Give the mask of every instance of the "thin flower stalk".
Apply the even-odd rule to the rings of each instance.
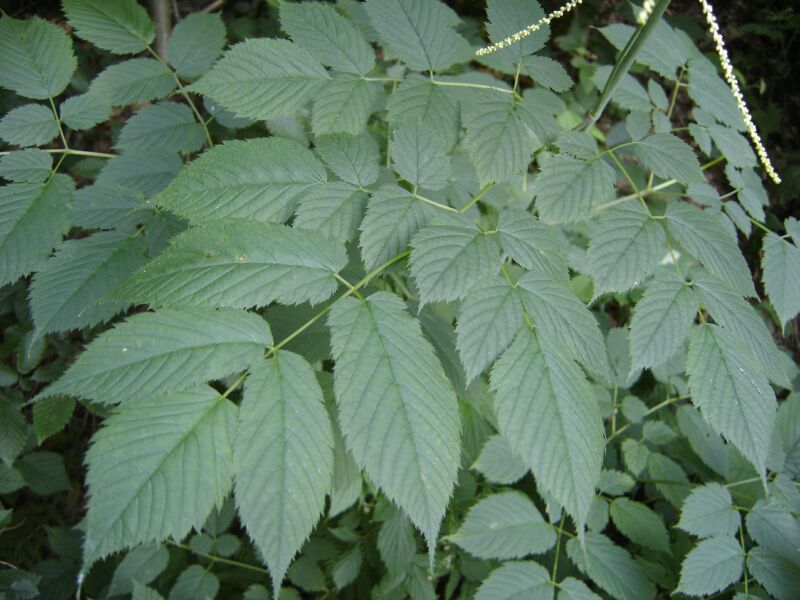
[[[760,137],[740,89],[738,82],[733,72],[733,68],[711,4],[706,0],[699,0],[706,18],[711,35],[715,43],[718,56],[723,69],[724,76],[736,100],[738,107],[761,163],[769,176],[775,184],[780,184],[781,180],[774,168]]]
[[[571,0],[557,10],[552,12],[536,22],[497,43],[487,47],[479,49],[476,53],[477,56],[482,56],[490,54],[516,43],[547,25],[551,22],[563,16],[571,11],[583,2],[583,0]]]

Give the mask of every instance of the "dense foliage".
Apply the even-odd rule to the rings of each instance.
[[[0,316],[4,330],[0,368],[0,546],[4,549],[0,596],[12,598],[213,598],[477,598],[641,599],[679,595],[792,599],[800,588],[800,372],[782,336],[800,312],[800,221],[774,219],[738,103],[719,71],[715,53],[703,54],[690,33],[656,13],[637,26],[637,7],[620,6],[620,21],[599,28],[607,50],[590,50],[578,20],[552,45],[548,26],[496,52],[476,57],[476,49],[511,35],[546,15],[535,0],[488,0],[485,24],[462,18],[438,0],[381,0],[263,4],[261,19],[196,12],[177,21],[162,57],[155,49],[156,25],[136,0],[62,0],[64,21],[0,16],[0,84],[4,89],[0,137],[10,148],[0,155]],[[613,60],[639,34],[647,35],[630,73]],[[84,461],[85,485],[66,475]]]

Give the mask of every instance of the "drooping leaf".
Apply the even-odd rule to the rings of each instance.
[[[275,300],[285,304],[318,303],[330,297],[338,287],[334,275],[347,264],[344,247],[325,238],[305,231],[271,223],[239,220],[229,220],[218,224],[192,228],[174,238],[168,248],[115,290],[111,297],[159,306],[174,306],[189,305],[245,307],[266,305]]]
[[[293,141],[284,138],[273,137],[238,141],[230,141],[206,151],[197,159],[184,168],[169,186],[155,199],[155,203],[192,222],[215,221],[232,218],[246,218],[261,221],[285,222],[291,215],[299,199],[314,187],[326,181],[325,169],[312,152]]]
[[[395,509],[392,516],[382,525],[377,540],[377,545],[382,559],[390,573],[400,573],[404,572],[413,559],[417,551],[417,546],[412,525],[409,519],[402,511]]]
[[[589,531],[585,536],[583,547],[577,539],[571,539],[567,544],[567,554],[580,570],[589,577],[601,588],[618,600],[641,600],[655,597],[655,588],[639,565],[626,550],[616,545],[607,536]]]
[[[613,195],[615,180],[613,169],[601,158],[587,161],[561,155],[553,157],[545,164],[534,182],[534,193],[536,197],[536,207],[542,220],[546,222],[565,223],[583,220],[591,215],[592,205],[601,203]]]
[[[77,67],[77,62],[69,36],[55,24],[35,16],[27,20],[16,20],[4,13],[0,18],[0,86],[13,91],[23,97],[42,100],[58,96],[67,86]]]
[[[475,596],[476,600],[513,600],[519,598],[525,598],[529,600],[552,600],[554,593],[549,574],[542,566],[534,562],[526,561],[508,562],[493,571],[482,583]]]
[[[238,509],[243,523],[269,567],[275,589],[279,588],[289,564],[315,526],[324,507],[326,494],[329,490],[333,468],[333,435],[321,391],[311,366],[299,355],[281,350],[271,359],[257,363],[252,367],[245,387],[234,444],[234,462],[236,473],[235,496]]]
[[[70,198],[74,189],[74,183],[67,175],[57,174],[44,184],[17,183],[0,187],[0,271],[0,285],[5,285],[41,267],[53,248],[60,244],[62,237],[69,228],[68,209]]]
[[[526,327],[517,334],[516,339],[495,364],[491,373],[492,388],[497,392],[495,407],[500,432],[509,442],[513,451],[532,469],[538,485],[552,495],[573,516],[581,528],[585,522],[599,475],[604,444],[602,424],[597,404],[585,377],[576,364],[554,342],[542,346],[533,331]]]
[[[470,49],[465,39],[454,31],[454,26],[459,23],[459,19],[454,11],[438,0],[368,0],[365,4],[366,11],[372,24],[389,50],[404,61],[410,69],[420,71],[440,71],[468,58],[470,53]]]
[[[460,528],[447,538],[474,556],[484,559],[517,559],[532,554],[540,554],[545,552],[556,544],[556,535],[550,525],[544,521],[532,501],[522,493],[515,491],[506,491],[489,496],[481,500],[471,508]]]
[[[739,580],[742,574],[745,556],[739,541],[731,536],[715,536],[702,541],[687,555],[682,564],[680,581],[678,590],[688,595],[695,596],[703,596],[715,593],[724,589]]]
[[[285,40],[260,38],[249,39],[234,46],[199,80],[191,86],[191,90],[202,94],[223,105],[238,116],[255,119],[266,119],[291,113],[301,107],[319,91],[328,77],[325,70],[314,56],[297,45]]]
[[[763,281],[772,304],[778,314],[783,327],[800,312],[800,249],[796,246],[772,233],[768,233],[764,236],[762,261]]]
[[[717,536],[733,536],[738,530],[741,520],[739,514],[732,506],[732,499],[727,489],[720,484],[708,483],[701,487],[694,489],[684,502],[678,527],[692,534],[702,538]]]
[[[145,262],[144,240],[113,231],[99,233],[90,237],[66,241],[53,257],[49,259],[34,277],[30,289],[30,302],[33,319],[38,331],[42,333],[78,329],[107,321],[125,307],[122,303],[94,303],[95,299],[100,298],[124,280]]]
[[[424,535],[431,552],[455,481],[459,455],[459,425],[456,398],[430,343],[423,338],[418,322],[408,315],[400,298],[381,292],[372,295],[364,303],[349,297],[337,302],[331,312],[332,348],[336,363],[335,386],[341,427],[348,446],[357,462],[386,494],[399,505]]]
[[[333,6],[320,2],[289,3],[285,2],[280,5],[281,28],[290,35],[293,41],[313,54],[321,63],[343,72],[365,75],[372,70],[375,64],[374,52],[351,22],[337,12]]]
[[[414,235],[411,241],[413,249],[410,259],[411,273],[420,291],[420,299],[422,304],[440,300],[446,301],[464,298],[474,283],[496,273],[500,263],[499,253],[495,240],[475,227],[468,219],[459,215],[438,217],[427,226]]]
[[[530,271],[519,280],[520,296],[524,307],[533,319],[535,325],[546,337],[543,343],[552,339],[563,345],[567,352],[591,371],[606,379],[611,377],[605,342],[595,318],[575,295],[565,282],[559,280],[544,272]]]
[[[212,66],[222,53],[225,42],[225,26],[218,13],[191,13],[176,23],[172,31],[167,48],[167,56],[170,63],[175,69],[178,75],[183,78],[193,79],[204,75]]]
[[[749,269],[744,258],[735,241],[725,230],[718,218],[706,211],[701,210],[684,202],[670,202],[665,215],[669,231],[682,246],[703,264],[708,270],[726,283],[732,286],[734,290],[744,296],[756,296]]]
[[[140,313],[101,335],[84,351],[61,378],[41,393],[39,397],[63,394],[86,398],[105,404],[122,403],[138,398],[151,398],[158,394],[182,389],[245,369],[259,359],[266,347],[272,344],[272,336],[266,322],[257,315],[234,309],[187,308],[177,310],[164,310],[153,313]]]
[[[767,455],[773,433],[777,405],[774,393],[767,380],[760,365],[749,350],[724,328],[714,325],[703,324],[695,327],[691,335],[687,360],[687,372],[693,401],[700,409],[707,422],[742,452],[760,474],[764,475]]]
[[[204,386],[162,396],[144,396],[142,400],[129,403],[107,420],[95,437],[87,455],[89,498],[83,556],[86,570],[95,561],[113,552],[139,544],[171,538],[180,540],[194,527],[199,529],[214,506],[219,506],[230,491],[233,474],[231,440],[236,417],[236,406],[211,388]],[[135,469],[123,470],[127,464],[136,465]]]
[[[456,331],[458,352],[466,373],[467,382],[471,381],[489,366],[512,341],[523,322],[523,312],[517,289],[504,279],[496,277],[480,282],[470,289],[460,306]]]
[[[692,288],[671,272],[665,271],[650,284],[636,306],[630,326],[631,369],[651,368],[669,360],[688,337],[692,323],[697,311],[697,305]]]
[[[100,2],[93,0],[62,0],[63,9],[70,24],[75,30],[77,35],[98,47],[116,54],[134,54],[145,50],[155,37],[155,26],[148,16],[146,10],[135,0],[104,0]]]
[[[588,253],[588,268],[595,282],[594,298],[608,292],[624,292],[638,285],[654,271],[666,251],[664,230],[660,224],[651,218],[639,203],[628,203],[617,206],[602,213],[591,235]]]

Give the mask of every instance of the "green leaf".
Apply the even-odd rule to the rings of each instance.
[[[768,378],[786,388],[791,386],[778,358],[779,353],[771,334],[763,319],[752,306],[731,288],[707,273],[701,270],[694,275],[693,287],[699,299],[714,319],[716,323],[727,330],[755,355]]]
[[[131,117],[120,130],[116,145],[118,150],[136,152],[156,148],[187,154],[195,152],[202,148],[205,139],[202,127],[195,120],[188,106],[173,102],[163,102],[144,107]]]
[[[514,454],[508,441],[502,435],[496,434],[488,439],[484,445],[478,458],[471,468],[480,472],[489,482],[505,485],[514,484],[528,472],[527,466]]]
[[[39,397],[65,394],[90,399],[102,403],[121,403],[137,398],[149,398],[156,394],[187,388],[198,383],[223,377],[244,369],[258,360],[273,340],[267,323],[257,315],[234,309],[205,309],[188,307],[180,310],[164,310],[153,313],[140,313],[97,337],[78,358],[61,378],[41,393]]]
[[[795,563],[800,569],[800,558],[797,553],[800,546],[800,522],[797,517],[789,513],[778,501],[761,499],[757,502],[746,517],[747,531],[751,538],[761,546],[770,550]]]
[[[342,134],[336,134],[318,137],[315,142],[315,149],[325,164],[342,180],[353,185],[363,187],[371,185],[377,181],[379,173],[379,153],[377,144],[372,136],[364,131],[361,135],[353,136]]]
[[[116,54],[134,54],[145,50],[155,37],[155,26],[148,16],[146,10],[135,0],[104,0],[100,2],[93,0],[62,0],[63,9],[70,24],[75,30],[76,35],[98,47]]]
[[[459,215],[437,217],[432,223],[415,234],[411,241],[413,249],[410,259],[410,271],[420,291],[420,300],[422,305],[435,301],[449,301],[464,298],[474,283],[496,273],[500,263],[499,252],[495,241],[464,217]]]
[[[688,66],[688,94],[697,104],[701,108],[726,125],[742,132],[745,127],[735,99],[728,85],[719,75],[715,66],[704,57],[690,59]]]
[[[8,400],[4,397],[0,403],[0,449],[0,458],[7,467],[11,467],[24,448],[27,436],[27,427],[25,417],[23,416],[17,403]]]
[[[792,600],[796,595],[797,590],[800,585],[800,572],[796,564],[782,556],[766,548],[756,547],[749,550],[747,564],[748,571],[776,600]]]
[[[656,488],[674,506],[679,507],[683,504],[691,489],[691,485],[684,470],[677,462],[658,452],[651,452],[647,458],[647,469],[652,480],[657,481]]]
[[[134,580],[132,588],[132,600],[164,600],[160,594],[154,590]]]
[[[0,176],[12,182],[25,183],[36,183],[43,182],[50,176],[53,162],[52,155],[37,148],[12,152],[0,158]]]
[[[476,600],[513,600],[519,598],[524,598],[528,600],[552,600],[554,592],[549,573],[540,565],[534,562],[526,561],[508,562],[499,568],[494,570],[482,583],[475,596]]]
[[[601,333],[596,318],[575,295],[566,283],[542,272],[530,271],[517,281],[523,305],[546,340],[552,339],[563,345],[567,352],[591,371],[608,380],[611,376],[605,341]]]
[[[556,542],[556,535],[550,525],[544,521],[533,502],[525,495],[516,491],[506,491],[489,496],[481,500],[471,508],[459,530],[446,538],[478,558],[507,560],[525,557],[530,554],[542,554],[554,546]]]
[[[678,408],[677,414],[678,422],[681,432],[687,439],[691,448],[704,463],[723,477],[728,477],[730,470],[733,449],[726,444],[720,435],[709,426],[696,408],[690,405],[683,405]]]
[[[332,577],[336,588],[340,590],[349,585],[357,578],[362,566],[362,554],[360,546],[355,546],[345,553],[334,565],[332,571]]]
[[[699,162],[691,147],[678,137],[668,133],[657,133],[636,143],[634,150],[637,157],[644,167],[663,179],[674,179],[687,184],[695,182],[705,182],[705,178],[700,168]]]
[[[266,305],[276,300],[284,304],[319,303],[330,297],[338,289],[335,274],[347,265],[344,247],[313,233],[276,224],[239,220],[229,220],[218,224],[192,228],[176,236],[167,249],[135,274],[112,294],[113,298],[160,306],[196,305],[245,307]]]
[[[54,396],[40,399],[33,406],[33,426],[39,445],[48,438],[57,433],[68,423],[73,414],[76,403],[75,398]]]
[[[367,199],[367,194],[349,183],[335,181],[314,187],[303,197],[297,210],[293,226],[313,231],[317,231],[331,239],[344,243],[351,241],[355,236]]]
[[[511,342],[523,323],[523,312],[517,289],[504,279],[497,277],[493,277],[480,282],[470,289],[459,308],[456,332],[459,355],[466,372],[467,382],[471,381],[487,368]]]
[[[463,119],[466,129],[466,134],[462,142],[475,166],[481,185],[496,182],[516,181],[526,170],[533,150],[541,144],[522,119],[511,96],[494,92],[478,90],[463,107]]]
[[[744,564],[744,552],[737,539],[731,536],[717,536],[703,540],[688,554],[682,563],[680,581],[677,591],[693,596],[703,596],[716,593],[723,590],[740,579],[742,575]]]
[[[72,330],[95,325],[109,320],[126,305],[118,303],[95,303],[96,299],[100,298],[128,277],[145,262],[145,246],[142,238],[133,238],[115,231],[99,232],[90,237],[66,241],[34,277],[29,292],[32,315],[37,331],[41,333]]]
[[[537,270],[549,273],[554,277],[565,281],[569,281],[567,265],[565,260],[566,248],[564,241],[556,227],[546,225],[538,220],[529,212],[523,210],[510,208],[501,212],[497,227],[502,247],[511,258],[527,270]]]
[[[764,236],[762,261],[763,281],[769,298],[779,317],[782,327],[800,312],[800,249],[796,246],[772,233],[768,233]]]
[[[412,236],[436,213],[435,209],[416,198],[408,191],[396,185],[383,185],[372,193],[361,226],[360,245],[363,264],[368,269],[372,269],[402,252],[406,249]]]
[[[717,536],[732,536],[736,534],[739,528],[741,520],[738,512],[733,508],[731,495],[724,486],[716,483],[709,483],[694,489],[684,502],[682,507],[680,520],[677,526],[685,531],[702,538]]]
[[[58,135],[58,124],[51,110],[43,105],[39,104],[26,104],[11,110],[0,120],[0,138],[10,144],[22,147],[45,145]]]
[[[195,564],[188,567],[180,574],[170,592],[169,600],[192,600],[201,599],[205,600],[215,598],[219,590],[220,584],[218,578],[205,567],[199,564]]]
[[[86,460],[88,467],[87,482],[90,492],[84,542],[84,568],[110,553],[139,544],[167,539],[181,539],[193,528],[200,528],[214,506],[219,506],[230,491],[233,474],[231,440],[237,409],[234,404],[206,385],[166,396],[152,396],[127,404],[105,421],[104,427],[95,435]],[[136,469],[126,469],[126,465],[136,465]]]
[[[446,69],[455,63],[467,60],[471,52],[467,41],[453,30],[461,22],[454,11],[438,0],[368,0],[365,4],[366,11],[381,39],[392,53],[404,61],[411,70],[422,71],[438,71]]]
[[[377,540],[377,544],[381,558],[390,573],[401,573],[405,571],[416,554],[417,548],[413,527],[407,516],[400,510],[394,509],[393,514],[381,527]]]
[[[192,222],[216,221],[231,218],[246,218],[261,221],[284,222],[291,216],[299,199],[314,187],[326,181],[325,169],[311,151],[286,138],[272,137],[230,141],[212,148],[184,167],[171,184],[155,199],[155,203]]]
[[[134,580],[146,584],[151,582],[166,568],[169,561],[169,552],[164,545],[156,544],[148,544],[134,549],[126,555],[115,569],[108,592],[109,597],[132,593]]]
[[[688,336],[697,311],[697,303],[692,288],[668,270],[661,274],[649,285],[640,301],[636,305],[630,328],[631,372],[641,368],[651,368],[664,363],[672,357]]]
[[[587,532],[582,546],[578,539],[571,539],[567,544],[567,554],[580,571],[589,577],[601,588],[613,597],[622,600],[642,600],[655,597],[656,590],[639,565],[626,550],[616,545],[604,535],[593,532]]]
[[[111,113],[112,108],[110,99],[94,88],[90,88],[88,92],[80,95],[72,96],[63,101],[58,109],[62,121],[67,127],[77,130],[87,130],[108,119]]]
[[[300,108],[320,90],[328,76],[325,70],[310,53],[287,40],[262,39],[249,39],[234,46],[224,54],[214,67],[191,87],[192,91],[200,93],[221,104],[238,116],[255,119],[266,119],[291,113]]]
[[[390,95],[387,102],[389,124],[395,129],[400,123],[407,121],[415,122],[420,120],[433,139],[434,137],[446,148],[451,149],[457,141],[460,127],[458,106],[448,94],[443,87],[435,84],[428,79],[409,77],[399,84],[395,92]]]
[[[17,460],[16,465],[28,486],[38,495],[49,495],[72,490],[71,485],[66,471],[63,456],[54,452],[35,451],[26,454]]]
[[[0,18],[0,86],[13,91],[23,97],[42,100],[58,96],[67,87],[77,67],[77,61],[74,54],[70,37],[59,26],[35,16],[27,20],[16,20],[4,13]]]
[[[204,75],[212,66],[222,53],[226,36],[225,27],[219,13],[191,13],[176,23],[169,40],[167,48],[167,55],[169,62],[175,69],[179,76],[186,79],[193,79]]]
[[[57,174],[44,184],[12,184],[0,187],[0,267],[0,285],[5,285],[41,267],[53,248],[60,244],[62,237],[69,229],[68,209],[69,199],[74,189],[74,183],[68,176]]]
[[[487,16],[486,29],[491,43],[498,43],[518,32],[522,26],[539,22],[546,15],[538,1],[516,0],[488,0],[486,10]],[[538,51],[543,48],[550,34],[549,24],[545,26],[506,48],[497,51],[497,60],[511,63],[515,66],[521,62],[524,57]]]
[[[341,133],[356,135],[362,132],[370,115],[374,110],[380,91],[379,84],[351,75],[337,75],[327,82],[316,96],[313,105],[311,127],[315,135],[320,135]]]
[[[135,58],[111,65],[99,74],[92,83],[88,94],[95,94],[102,98],[107,98],[113,106],[123,106],[163,98],[167,96],[175,89],[176,81],[166,67],[154,59],[146,58]]]
[[[573,84],[571,77],[560,63],[548,57],[535,55],[527,57],[523,60],[523,66],[522,71],[540,85],[559,93],[569,90]]]
[[[724,228],[718,217],[684,202],[670,202],[665,215],[669,231],[682,246],[697,259],[713,274],[732,287],[737,292],[744,296],[756,296],[749,268],[736,242]]]
[[[336,362],[335,386],[340,422],[348,447],[358,463],[387,496],[399,505],[423,534],[432,554],[438,530],[455,483],[459,462],[459,420],[456,396],[440,365],[433,348],[423,337],[418,321],[408,315],[401,300],[388,293],[378,292],[363,302],[350,298],[340,300],[333,306],[330,317],[333,354]]]
[[[325,504],[325,494],[329,492],[333,468],[333,434],[321,391],[311,366],[299,355],[281,350],[271,359],[256,363],[250,370],[239,413],[239,421],[234,442],[234,461],[236,472],[235,497],[242,522],[268,565],[275,589],[279,588],[289,564],[317,523]]]
[[[569,576],[558,584],[559,588],[558,600],[600,600],[600,596],[591,591],[585,583]]]
[[[639,81],[629,74],[625,74],[620,81],[616,89],[611,97],[611,102],[627,110],[650,113],[651,108],[651,103],[647,91],[639,82]],[[592,79],[599,92],[603,90],[611,74],[613,66],[609,65],[600,65],[595,68],[595,72]]]
[[[753,464],[760,475],[764,478],[766,461],[774,428],[777,405],[774,394],[759,364],[750,351],[746,348],[724,328],[706,324],[695,327],[691,335],[687,360],[687,371],[693,403],[698,406],[709,425],[740,450],[745,457]]]
[[[592,232],[587,256],[588,260],[587,270],[591,273],[595,283],[594,299],[608,292],[625,292],[638,285],[655,270],[665,253],[665,237],[663,227],[650,217],[639,203],[626,203],[603,212]]]
[[[579,367],[553,342],[541,347],[534,333],[527,327],[521,330],[512,344],[495,364],[491,372],[491,386],[496,391],[495,408],[500,431],[510,444],[513,451],[532,469],[538,485],[565,507],[581,528],[585,522],[594,493],[594,487],[599,477],[604,443],[603,429],[597,403],[590,387]]]
[[[562,155],[555,155],[543,165],[541,171],[534,181],[533,188],[536,199],[536,207],[540,217],[544,222],[559,223],[566,223],[578,221],[588,218],[591,214],[592,206],[603,202],[614,194],[615,186],[615,177],[613,169],[602,159],[586,161]]]
[[[297,44],[312,53],[323,64],[343,72],[365,75],[375,67],[375,55],[374,51],[350,21],[338,13],[332,5],[319,2],[292,3],[282,2],[280,6],[280,16],[281,26]]]
[[[647,462],[650,452],[646,445],[642,442],[631,439],[627,439],[622,442],[621,447],[625,464],[629,471],[635,475],[640,475],[647,466]]]
[[[396,172],[404,179],[413,185],[432,190],[439,190],[445,188],[451,175],[451,168],[450,157],[445,149],[434,136],[430,136],[428,129],[423,121],[405,121],[396,128],[393,134],[392,159]]]
[[[139,192],[146,198],[154,196],[164,189],[176,176],[180,171],[182,164],[180,157],[175,153],[163,150],[152,149],[146,152],[126,153],[107,160],[96,179],[95,185],[108,191],[108,186],[123,187],[124,192],[117,191],[116,194],[128,194]]]
[[[662,518],[660,515],[645,505],[623,497],[614,499],[610,507],[610,516],[616,527],[627,537],[635,543],[650,549],[668,554],[670,553],[669,544],[669,537]]]
[[[670,80],[675,80],[675,72],[686,63],[687,57],[682,50],[683,46],[673,29],[665,21],[661,20],[656,25],[652,33],[641,47],[636,56],[637,62],[645,65]],[[634,27],[620,23],[616,23],[599,29],[609,42],[619,50],[624,48],[635,31]]]
[[[731,128],[715,124],[711,124],[706,128],[718,149],[727,159],[730,165],[745,168],[757,166],[757,159],[747,139],[743,135]]]

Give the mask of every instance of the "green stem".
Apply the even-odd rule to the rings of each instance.
[[[97,152],[78,150],[67,148],[60,148],[56,149],[44,149],[45,152],[52,154],[58,154],[102,158],[113,158],[117,155],[112,154]],[[0,156],[12,154],[17,151],[4,151],[0,152]]]
[[[355,295],[360,301],[364,302],[365,300],[362,294],[351,284],[343,277],[339,273],[335,273],[334,277]]]
[[[687,395],[685,396],[681,396],[670,398],[656,405],[648,410],[643,416],[643,419],[674,403],[688,399],[691,397]],[[614,439],[619,436],[634,425],[633,423],[628,423],[615,431],[607,438],[606,443],[610,443]]]
[[[595,107],[583,123],[584,128],[588,128],[599,119],[620,83],[629,70],[643,45],[649,37],[668,6],[671,0],[659,0],[644,25],[640,25],[634,32],[616,62]]]
[[[449,82],[431,79],[431,82],[436,85],[448,87],[457,87],[489,90],[512,95],[517,99],[521,99],[521,97],[516,91],[494,86],[464,82]]]
[[[555,587],[557,584],[557,577],[558,563],[560,555],[561,543],[561,539],[563,530],[561,525],[563,522],[564,514],[562,509],[561,518],[559,522],[560,523],[557,529],[557,537],[553,566],[551,574],[551,584]]]
[[[63,129],[61,120],[57,111],[52,97],[49,97],[48,99],[54,117],[57,123],[58,130],[60,138],[65,149],[68,149],[68,145],[65,134]]]
[[[268,574],[269,572],[266,568],[225,558],[218,556],[209,554],[196,552],[186,545],[175,542],[168,539],[167,544],[192,552],[197,555],[218,563],[234,566],[264,574]]]
[[[466,212],[482,198],[494,185],[493,181],[492,183],[487,184],[466,204],[457,211],[463,214]]]
[[[672,93],[668,110],[667,115],[668,119],[671,119],[676,103],[678,92],[681,87],[680,83],[683,76],[686,70],[686,66],[681,66],[675,86]]]
[[[447,205],[437,202],[433,200],[420,195],[414,191],[413,193],[413,197],[439,209],[458,214],[459,210],[453,208]]]

